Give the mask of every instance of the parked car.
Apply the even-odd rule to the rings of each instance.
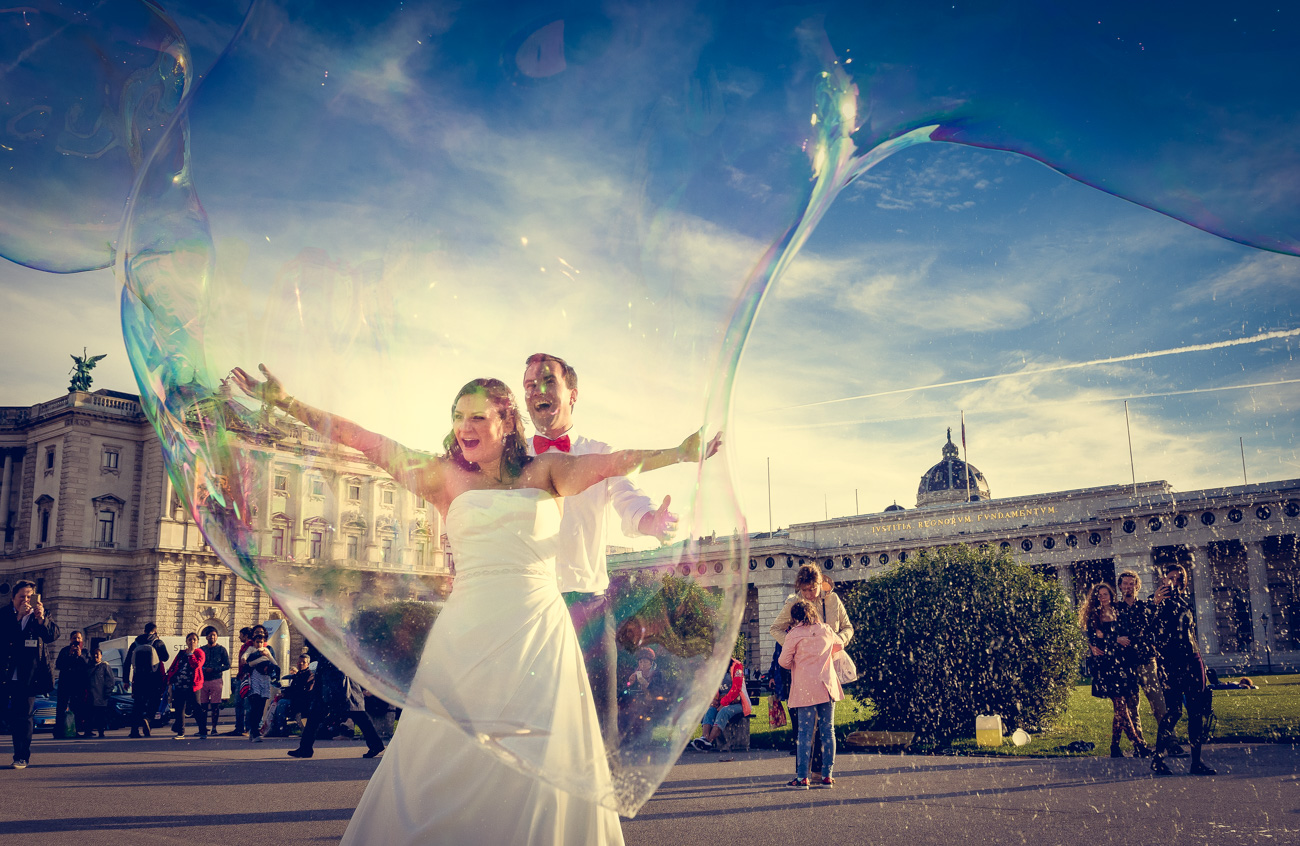
[[[55,727],[57,706],[56,691],[46,695],[37,696],[33,714],[34,731],[54,731]]]
[[[110,708],[108,722],[108,729],[116,729],[128,726],[134,706],[133,695],[125,690],[122,681],[117,679],[109,699]],[[55,731],[57,704],[57,679],[55,689],[50,694],[36,697],[33,719],[35,731]],[[169,697],[164,695],[161,707],[163,712],[161,716],[154,714],[150,725],[156,728],[164,725],[173,718]]]

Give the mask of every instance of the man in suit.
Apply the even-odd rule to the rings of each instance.
[[[13,769],[25,769],[29,762],[33,729],[32,717],[37,695],[49,692],[54,685],[45,647],[58,639],[59,631],[53,621],[47,620],[44,607],[32,581],[19,580],[13,589],[11,605],[0,610],[0,677],[3,681],[4,696],[13,745]]]
[[[558,580],[579,633],[585,644],[599,641],[601,658],[587,663],[593,697],[608,748],[618,746],[618,688],[614,618],[605,593],[610,583],[606,567],[605,512],[610,506],[619,514],[625,536],[649,535],[666,542],[672,538],[678,517],[668,510],[669,496],[656,510],[651,499],[622,476],[594,485],[580,494],[566,498],[557,551]],[[612,452],[609,445],[574,432],[573,410],[578,395],[576,370],[560,357],[540,352],[527,358],[523,384],[524,401],[537,432],[529,444],[529,454],[539,455],[553,449],[576,455]]]

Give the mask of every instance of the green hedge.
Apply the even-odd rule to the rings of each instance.
[[[857,633],[847,649],[859,668],[859,680],[850,690],[875,704],[875,728],[916,732],[919,739],[941,743],[954,736],[969,734],[977,714],[999,714],[1009,727],[1037,728],[1064,713],[1085,645],[1066,595],[1054,579],[1046,579],[997,549],[955,546],[926,551],[878,576],[850,587],[842,594]]]

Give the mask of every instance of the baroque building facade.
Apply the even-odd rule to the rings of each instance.
[[[959,460],[950,435],[939,462],[922,475],[915,509],[893,505],[881,512],[792,525],[781,532],[750,534],[748,562],[730,560],[731,539],[704,540],[689,550],[633,552],[610,557],[610,568],[657,568],[693,578],[709,588],[734,584],[736,571],[746,571],[746,610],[741,631],[747,638],[747,668],[766,672],[775,649],[769,630],[792,589],[796,571],[805,562],[818,565],[839,589],[881,573],[921,551],[954,544],[985,545],[1011,551],[1020,561],[1060,583],[1076,607],[1093,585],[1103,581],[1114,584],[1118,573],[1130,569],[1142,576],[1144,595],[1151,593],[1164,564],[1177,561],[1188,570],[1201,649],[1210,667],[1235,670],[1300,667],[1300,479],[1179,492],[1163,481],[1111,485],[994,500],[983,473]]]
[[[264,590],[235,576],[208,547],[191,515],[182,508],[164,467],[161,444],[133,393],[75,391],[32,407],[0,407],[0,599],[7,599],[14,581],[33,580],[49,612],[65,632],[80,628],[92,639],[139,633],[146,622],[156,622],[162,635],[180,635],[212,624],[224,640],[244,626],[282,616]],[[261,477],[269,482],[252,509],[260,564],[268,568],[345,570],[357,577],[346,582],[357,592],[387,577],[413,576],[433,587],[446,575],[441,518],[431,506],[397,486],[388,475],[354,451],[328,443],[316,433],[301,426],[281,427],[268,436],[254,432]]]

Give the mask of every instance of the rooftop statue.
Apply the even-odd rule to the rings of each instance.
[[[70,355],[74,362],[74,366],[69,372],[72,377],[68,391],[70,392],[90,390],[92,383],[90,372],[96,366],[97,362],[106,357],[106,353],[92,357],[86,354],[86,348],[83,347],[83,355],[79,357],[75,355]]]

